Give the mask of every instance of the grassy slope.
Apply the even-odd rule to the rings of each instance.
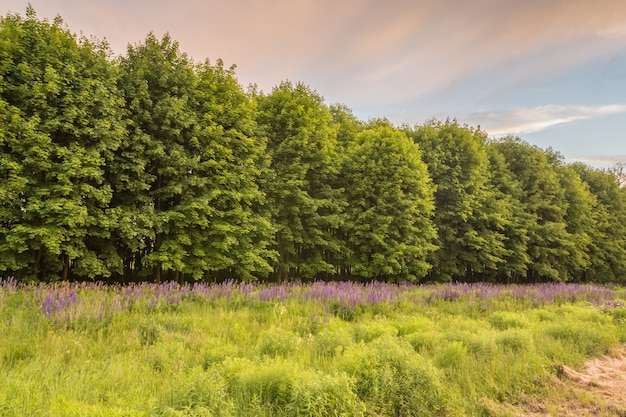
[[[626,310],[617,301],[623,298],[623,290],[586,293],[585,287],[568,288],[560,295],[545,298],[546,287],[520,294],[492,287],[494,294],[453,286],[397,288],[395,294],[379,297],[382,290],[362,291],[349,302],[332,294],[310,296],[310,287],[236,288],[229,292],[209,293],[182,292],[172,287],[155,298],[155,287],[143,288],[141,294],[122,288],[47,286],[9,289],[6,285],[0,289],[0,416],[255,416],[400,415],[404,416],[473,415],[513,415],[515,406],[530,398],[560,395],[550,382],[561,365],[578,366],[590,357],[599,356],[626,341]]]

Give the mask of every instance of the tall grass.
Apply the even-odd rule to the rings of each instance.
[[[232,281],[221,284],[178,285],[173,283],[124,286],[60,283],[44,285],[19,285],[11,280],[0,280],[0,416],[466,416],[508,415],[510,408],[530,397],[552,394],[551,379],[560,365],[578,366],[589,357],[600,355],[626,341],[626,313],[623,289],[563,284],[526,286],[503,286],[454,284],[426,286],[382,284],[326,283],[269,285],[240,284]]]

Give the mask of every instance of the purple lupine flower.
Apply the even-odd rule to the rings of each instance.
[[[52,293],[48,295],[47,295],[42,302],[41,306],[41,310],[44,314],[46,318],[50,318],[55,311],[56,303],[56,294]]]
[[[269,287],[264,289],[258,293],[258,299],[261,301],[270,301],[277,300],[284,301],[287,297],[287,291],[284,286],[280,285],[281,286],[277,286]]]
[[[241,284],[240,282],[239,289],[242,294],[243,294],[245,298],[248,298],[250,294],[254,289],[255,288],[253,283],[246,283],[242,282]]]
[[[64,310],[66,306],[66,300],[64,294],[60,294],[57,301],[58,305],[58,310]]]
[[[68,295],[68,302],[70,306],[74,306],[78,301],[78,296],[76,292],[77,291],[71,290],[70,291]]]

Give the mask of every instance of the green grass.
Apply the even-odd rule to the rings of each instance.
[[[615,289],[611,307],[597,306],[584,297],[546,302],[500,294],[478,303],[474,294],[462,294],[457,297],[432,297],[428,294],[444,287],[399,287],[397,299],[338,308],[336,301],[320,301],[296,296],[262,301],[256,296],[265,287],[258,287],[248,296],[236,291],[224,297],[186,296],[179,302],[149,304],[149,295],[116,309],[114,299],[124,288],[82,287],[76,291],[81,302],[46,316],[41,309],[48,286],[0,288],[0,416],[438,416],[470,416],[511,415],[510,408],[530,397],[556,395],[550,383],[559,365],[578,366],[588,358],[604,354],[626,341],[626,309],[619,304],[624,290]]]

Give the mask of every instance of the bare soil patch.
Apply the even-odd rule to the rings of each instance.
[[[587,416],[626,417],[626,345],[606,356],[589,361],[581,369],[576,370],[566,366],[560,366],[557,370],[557,376],[554,380],[555,386],[559,394],[554,400],[540,401],[531,401],[524,405],[524,412],[517,414],[521,417],[569,416]]]

